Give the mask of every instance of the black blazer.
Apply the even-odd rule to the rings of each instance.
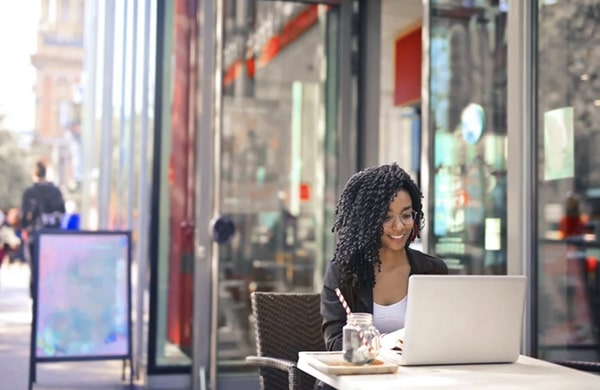
[[[339,287],[352,312],[360,312],[373,313],[373,292],[372,288],[364,288],[358,289],[339,286],[340,282],[340,272],[338,264],[330,261],[326,270],[324,278],[324,284],[321,293],[321,300],[320,311],[323,319],[322,328],[326,349],[329,351],[338,351],[342,350],[342,329],[346,322],[346,314],[335,292],[335,288]],[[411,268],[410,275],[417,274],[448,274],[448,269],[445,263],[440,259],[413,249],[407,247],[406,251]]]

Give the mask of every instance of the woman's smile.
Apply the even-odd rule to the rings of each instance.
[[[404,234],[396,235],[391,235],[391,234],[388,236],[394,240],[402,240],[405,235]]]

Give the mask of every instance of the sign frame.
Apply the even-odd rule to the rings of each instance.
[[[122,381],[126,380],[125,367],[129,364],[129,385],[133,387],[134,368],[133,370],[132,335],[132,288],[131,281],[132,247],[131,232],[123,230],[100,230],[96,231],[78,230],[44,229],[34,233],[34,244],[36,249],[31,262],[32,281],[32,318],[30,351],[29,390],[31,390],[36,380],[36,364],[51,362],[71,362],[117,360],[123,360]],[[121,300],[125,307],[124,313],[126,326],[126,345],[124,353],[109,353],[96,355],[83,353],[74,355],[52,356],[38,356],[38,325],[40,320],[38,310],[44,303],[45,297],[40,295],[40,269],[43,261],[48,261],[48,256],[44,256],[44,242],[44,237],[59,236],[67,241],[72,240],[75,244],[85,238],[117,236],[125,240],[125,267],[121,270],[124,281],[125,295]]]

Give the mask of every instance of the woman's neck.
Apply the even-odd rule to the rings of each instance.
[[[408,266],[409,264],[408,258],[406,250],[398,251],[393,251],[387,250],[382,248],[379,252],[379,259],[380,257],[382,271],[388,269],[392,269],[397,267]]]

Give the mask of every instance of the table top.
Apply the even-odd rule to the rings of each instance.
[[[301,354],[298,364],[299,369],[324,382],[340,390],[363,390],[369,388],[374,388],[378,390],[399,389],[507,389],[600,389],[600,376],[576,370],[541,360],[521,355],[515,363],[501,364],[453,365],[421,366],[399,366],[395,373],[382,374],[336,375],[323,373],[309,364],[305,355]]]

